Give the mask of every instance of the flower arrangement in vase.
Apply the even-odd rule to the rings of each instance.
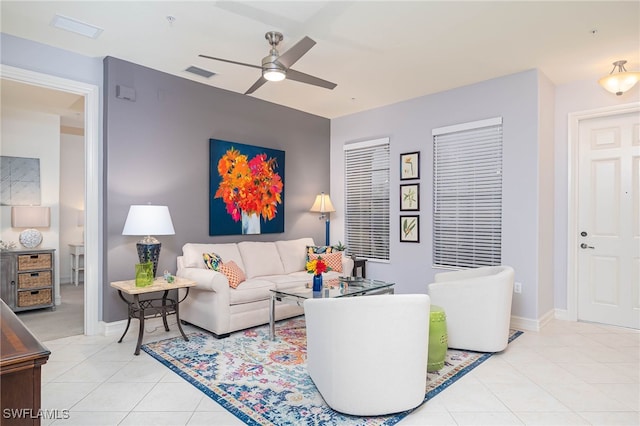
[[[313,274],[313,292],[321,291],[323,282],[322,277],[322,273],[332,270],[323,259],[319,255],[318,258],[310,260],[306,263],[306,269],[308,273]]]
[[[225,204],[227,213],[237,222],[242,220],[242,228],[243,234],[260,234],[260,217],[266,220],[270,220],[274,218],[277,212],[277,205],[282,203],[283,182],[279,174],[275,171],[277,164],[274,158],[267,159],[267,154],[259,154],[250,159],[245,155],[240,153],[237,149],[231,148],[219,159],[217,169],[221,180],[214,196],[222,199]]]

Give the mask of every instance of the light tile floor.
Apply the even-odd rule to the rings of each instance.
[[[538,332],[526,332],[510,344],[505,352],[493,356],[442,393],[425,403],[402,421],[406,425],[640,425],[640,333],[634,330],[593,324],[554,320]],[[133,355],[138,328],[133,325],[122,344],[115,343],[120,336],[76,336],[44,342],[53,354],[43,368],[42,407],[48,410],[58,410],[58,419],[44,419],[42,425],[234,425],[242,423],[220,406],[158,362],[143,352],[138,356]],[[160,327],[145,332],[145,342],[157,341],[177,334],[175,322],[168,333]],[[70,418],[62,419],[65,408]],[[184,332],[194,331],[188,325]]]

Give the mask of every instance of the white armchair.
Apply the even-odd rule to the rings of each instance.
[[[428,295],[423,294],[409,295],[377,295],[345,298],[313,299],[305,300],[304,304],[307,332],[307,364],[308,372],[326,403],[334,410],[351,415],[364,416],[381,415],[404,411],[420,405],[425,397],[430,304]]]
[[[428,284],[428,290],[432,304],[443,308],[445,312],[448,337],[448,346],[452,348],[484,352],[499,352],[507,347],[509,334],[514,278],[514,269],[508,266],[495,266],[435,274],[435,283]]]

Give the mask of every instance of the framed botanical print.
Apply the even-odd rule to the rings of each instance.
[[[419,242],[419,216],[400,216],[400,242]]]
[[[404,184],[400,185],[400,211],[419,211],[419,184],[417,183],[415,184]]]
[[[400,155],[400,160],[401,164],[400,166],[401,174],[400,179],[403,180],[419,179],[420,175],[419,166],[419,160],[420,152],[413,152],[411,153],[404,153]]]

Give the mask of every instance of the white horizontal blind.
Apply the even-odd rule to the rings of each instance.
[[[495,265],[501,264],[502,194],[502,119],[498,118],[433,130],[434,175],[433,210],[433,258],[434,266],[461,268]]]
[[[375,140],[345,145],[345,202],[346,244],[350,253],[366,259],[389,260],[389,169],[390,165],[389,138]]]

